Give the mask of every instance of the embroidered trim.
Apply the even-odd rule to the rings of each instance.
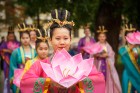
[[[35,83],[34,85],[33,92],[34,93],[43,93],[42,87],[43,87],[45,80],[42,78],[38,78]]]
[[[22,47],[20,47],[20,49],[22,57],[22,63],[25,64],[25,58],[24,51]]]
[[[128,93],[131,93],[131,89],[132,85],[130,81],[128,83]]]
[[[85,88],[85,92],[88,93],[93,93],[94,88],[92,82],[89,78],[84,79],[83,81]]]
[[[128,51],[128,53],[132,62],[132,63],[140,74],[140,67],[138,67],[138,64],[135,58],[134,57],[133,51],[132,53],[131,51],[127,46],[126,48]]]

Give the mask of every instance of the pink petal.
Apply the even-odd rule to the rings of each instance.
[[[54,73],[57,80],[54,81],[61,81],[59,80],[63,79],[62,70],[61,72],[60,66],[55,66],[57,67],[53,68]]]
[[[71,76],[69,76],[65,78],[60,81],[59,84],[60,84],[65,87],[68,88],[77,83],[79,81]]]
[[[70,60],[66,58],[68,57],[64,56],[65,52],[63,55],[60,51],[56,53],[55,53],[54,57],[53,57],[51,62],[53,67],[55,67],[61,64],[63,63],[61,62],[64,62]],[[57,60],[57,61],[56,62],[56,60]]]
[[[52,68],[50,64],[42,62],[40,62],[41,65],[44,71],[47,75],[49,77],[53,80],[55,81],[56,79],[55,75]]]
[[[78,67],[78,71],[77,72],[74,76],[76,78],[81,78],[83,76],[88,76],[92,69],[93,63],[93,59],[91,57],[90,59],[86,59],[79,63]]]
[[[23,70],[24,69],[15,69],[14,72],[14,77],[13,82],[16,86],[20,88],[20,83]]]
[[[83,47],[83,48],[86,52],[90,54],[94,54],[102,52],[103,49],[101,45],[97,43],[93,43],[95,44],[91,44],[88,46]]]
[[[81,53],[78,54],[72,57],[73,60],[75,65],[77,65],[83,60],[82,55]]]

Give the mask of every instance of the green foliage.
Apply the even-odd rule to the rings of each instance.
[[[85,25],[87,23],[91,23],[93,25],[95,17],[97,11],[99,6],[99,1],[101,0],[18,0],[17,3],[23,6],[27,8],[26,9],[25,14],[31,16],[36,16],[36,15],[39,11],[40,13],[45,12],[43,13],[48,12],[50,12],[52,9],[61,8],[69,10],[71,13],[71,19],[73,19],[76,24],[77,29],[80,25]]]
[[[140,7],[139,3],[140,5],[140,0],[123,0],[123,14],[128,18],[130,23],[132,23],[136,25],[138,24],[140,27],[139,23],[140,25]]]

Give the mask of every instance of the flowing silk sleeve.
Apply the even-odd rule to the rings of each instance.
[[[22,76],[23,76],[24,73],[28,71],[32,64],[32,60],[28,60],[25,65]]]
[[[125,47],[121,47],[123,48],[120,48],[119,53],[121,56],[122,63],[123,63],[127,72],[128,76],[128,77],[133,85],[138,91],[139,93],[140,91],[140,72],[137,70],[132,61],[134,60],[131,60],[129,53],[128,55],[129,49],[128,51]]]
[[[6,42],[3,42],[0,46],[0,52],[1,50],[6,48],[7,50],[7,47]]]
[[[100,71],[99,73],[94,65],[92,69],[92,70],[89,76],[89,77],[84,80],[80,82],[79,83],[79,87],[80,93],[105,93],[105,80],[103,75]]]
[[[18,57],[17,59],[18,55],[18,50],[17,49],[13,51],[10,58],[10,70],[9,73],[10,83],[11,85],[13,81],[14,71],[14,70],[18,68],[17,63]]]
[[[50,79],[44,76],[43,75],[43,71],[39,61],[38,61],[34,63],[30,68],[23,76],[20,83],[20,88],[22,93],[43,93],[45,90],[46,92],[47,93],[47,91],[50,81]]]
[[[108,43],[107,45],[108,57],[108,59],[106,59],[114,65],[115,62],[114,57],[115,59],[115,54],[112,48]]]
[[[89,77],[91,80],[94,88],[94,92],[92,93],[105,93],[105,80],[103,75],[100,71],[99,73],[94,65],[93,68],[91,72]]]

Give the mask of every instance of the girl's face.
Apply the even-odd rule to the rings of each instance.
[[[29,34],[25,33],[23,33],[21,37],[21,41],[22,45],[26,46],[30,45],[30,39]]]
[[[14,41],[15,39],[15,37],[13,33],[10,33],[8,36],[8,41]]]
[[[60,50],[64,48],[68,51],[70,47],[71,40],[70,33],[66,28],[56,28],[55,30],[54,28],[53,34],[51,40],[50,40],[54,50],[55,53],[57,51],[55,50]]]
[[[43,42],[39,43],[39,45],[36,50],[37,50],[38,57],[41,59],[45,59],[47,57],[48,53],[48,46],[46,42]]]
[[[104,33],[100,33],[102,34],[99,34],[98,38],[99,42],[104,43],[106,40],[106,35]]]
[[[30,34],[31,41],[35,41],[36,39],[36,32],[35,31],[31,31]]]

